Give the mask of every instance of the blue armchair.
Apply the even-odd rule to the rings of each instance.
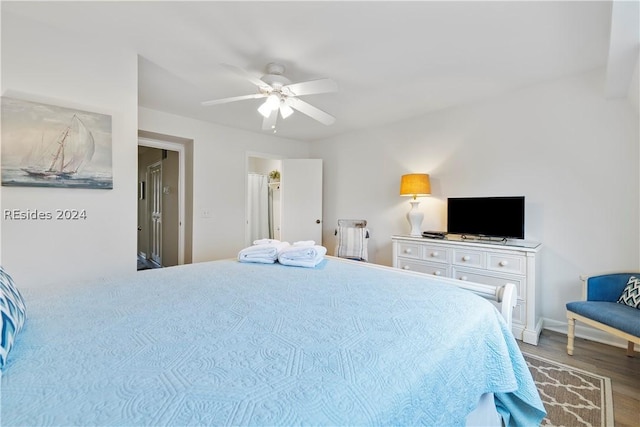
[[[627,356],[633,357],[634,351],[634,344],[640,344],[640,309],[617,302],[627,284],[630,277],[635,276],[640,278],[640,273],[614,273],[583,278],[585,284],[584,293],[586,300],[570,302],[566,304],[568,323],[568,336],[567,353],[573,356],[575,331],[575,320],[580,321],[590,326],[612,334],[628,341]]]

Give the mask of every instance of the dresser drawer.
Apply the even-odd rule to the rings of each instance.
[[[401,257],[419,259],[421,258],[421,246],[416,243],[411,243],[400,242],[398,245],[398,256]]]
[[[462,268],[454,268],[453,271],[452,277],[459,280],[474,282],[499,287],[511,282],[516,286],[518,300],[524,300],[525,296],[524,291],[526,287],[526,280],[524,276],[496,275],[488,272],[485,274],[476,270],[469,270]]]
[[[526,258],[527,257],[513,254],[488,253],[487,269],[489,270],[508,273],[521,274],[526,274]]]
[[[449,255],[451,251],[448,249],[435,246],[425,245],[423,246],[422,259],[430,262],[434,262],[449,263],[449,259],[450,259]]]
[[[453,259],[452,263],[455,265],[468,266],[468,267],[483,268],[485,267],[485,256],[484,252],[472,250],[460,249],[455,249],[453,252]]]
[[[414,261],[414,260],[403,258],[398,258],[398,268],[409,271],[414,271],[431,275],[445,277],[449,277],[449,267],[445,264]]]

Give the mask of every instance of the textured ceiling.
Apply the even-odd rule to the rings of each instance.
[[[260,76],[268,62],[280,62],[287,67],[286,75],[294,82],[329,77],[338,82],[339,92],[304,96],[304,100],[336,117],[335,125],[325,126],[297,112],[286,120],[278,119],[278,136],[307,141],[322,139],[361,128],[390,123],[461,104],[471,103],[543,81],[606,66],[611,22],[611,2],[542,1],[522,2],[386,1],[371,2],[241,1],[233,2],[195,1],[91,2],[3,2],[3,20],[7,11],[106,42],[120,45],[139,54],[139,105],[146,107],[261,133],[262,118],[256,111],[262,100],[247,100],[230,104],[202,107],[200,101],[255,93],[256,87],[219,65],[223,63],[243,68]]]

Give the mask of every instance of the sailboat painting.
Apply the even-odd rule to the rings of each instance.
[[[16,99],[2,96],[1,136],[2,164],[2,186],[15,186],[108,189],[113,189],[112,164],[111,116],[102,114]]]

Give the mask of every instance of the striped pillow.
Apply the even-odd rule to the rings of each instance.
[[[631,276],[629,279],[627,284],[619,298],[617,302],[636,308],[640,308],[640,279],[636,278],[635,276]]]
[[[5,271],[1,266],[0,268],[0,319],[1,323],[0,336],[0,370],[4,367],[7,361],[8,354],[12,347],[16,336],[23,326],[26,318],[25,304],[21,294],[16,287],[11,277]]]

